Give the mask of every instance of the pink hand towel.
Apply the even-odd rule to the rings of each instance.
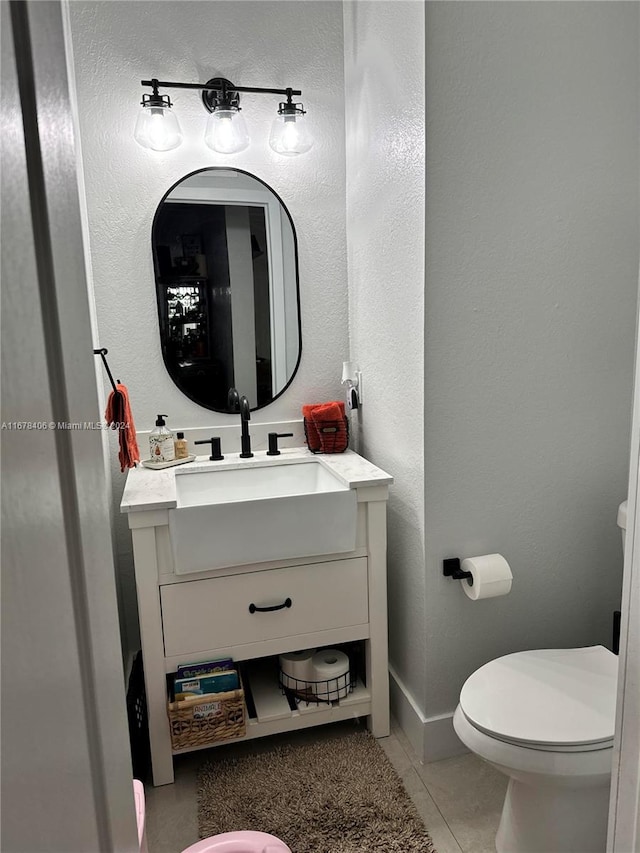
[[[135,428],[127,388],[121,384],[117,384],[116,391],[112,391],[109,396],[105,413],[105,421],[119,431],[119,459],[122,473],[127,468],[133,468],[140,458]]]

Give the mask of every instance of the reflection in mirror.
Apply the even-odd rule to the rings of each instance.
[[[291,217],[279,197],[265,183],[241,170],[213,168],[191,173],[172,187],[163,198],[154,217],[152,241],[161,344],[164,361],[170,376],[184,394],[203,407],[222,412],[228,411],[228,390],[233,387],[248,398],[252,410],[266,406],[285,390],[298,368],[301,349],[299,291],[296,236]]]

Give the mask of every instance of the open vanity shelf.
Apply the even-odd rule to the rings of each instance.
[[[367,717],[368,726],[376,738],[389,735],[389,702],[386,579],[386,505],[391,477],[351,451],[322,460],[356,497],[354,550],[182,573],[174,563],[168,512],[175,506],[175,469],[158,472],[142,468],[130,470],[121,506],[123,512],[127,512],[132,535],[154,786],[173,782],[173,755],[231,742],[227,740],[172,750],[167,706],[167,676],[180,665],[230,657],[241,666],[246,694],[250,695],[245,735],[235,740],[245,740],[356,717]],[[273,674],[276,656],[289,652],[358,643],[363,663],[351,693],[333,703],[307,704],[303,701],[293,709]],[[282,451],[291,461],[318,460],[303,447]],[[231,457],[229,467],[246,464]],[[289,522],[295,526],[295,513]],[[291,606],[281,604],[290,598]]]
[[[266,667],[263,660],[250,661],[243,671],[243,681],[246,705],[246,734],[241,737],[216,741],[206,745],[172,750],[173,755],[177,755],[227,744],[344,720],[368,716],[371,714],[371,694],[360,677],[356,678],[354,686],[347,696],[330,704],[301,701],[296,703],[288,698],[279,685],[276,672],[277,662],[266,658],[270,665]]]

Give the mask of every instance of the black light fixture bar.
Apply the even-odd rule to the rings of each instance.
[[[226,78],[214,77],[203,83],[192,83],[172,81],[161,81],[156,78],[141,80],[141,85],[153,89],[151,94],[143,94],[134,137],[142,147],[160,151],[170,150],[180,144],[183,136],[176,117],[171,110],[172,104],[168,94],[161,94],[160,90],[179,89],[199,91],[204,107],[209,114],[205,135],[205,143],[215,151],[224,154],[232,154],[245,149],[251,142],[241,113],[240,100],[245,93],[267,94],[280,97],[277,114],[273,121],[269,144],[276,153],[286,156],[293,156],[307,151],[313,146],[313,140],[302,118],[306,114],[302,103],[294,103],[294,98],[302,95],[301,89],[238,86]]]
[[[142,80],[140,85],[153,87],[154,89],[161,88],[176,88],[200,90],[211,90],[211,83],[202,84],[198,83],[187,83],[160,81],[154,79],[152,80]],[[239,92],[262,93],[276,94],[289,96],[302,96],[301,90],[287,89],[278,89],[255,87],[244,87],[233,84],[233,91]]]

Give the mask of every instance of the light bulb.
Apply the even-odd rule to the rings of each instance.
[[[313,140],[306,126],[303,113],[296,111],[295,113],[287,112],[279,113],[274,120],[269,141],[270,147],[276,152],[285,156],[294,156],[309,151],[313,144]]]
[[[182,133],[177,119],[169,106],[147,103],[143,104],[142,109],[138,116],[134,136],[135,140],[143,147],[158,151],[164,151],[174,149],[182,143]]]
[[[237,109],[215,109],[208,117],[205,133],[205,142],[212,150],[225,154],[237,153],[248,147],[250,140],[244,119]]]

